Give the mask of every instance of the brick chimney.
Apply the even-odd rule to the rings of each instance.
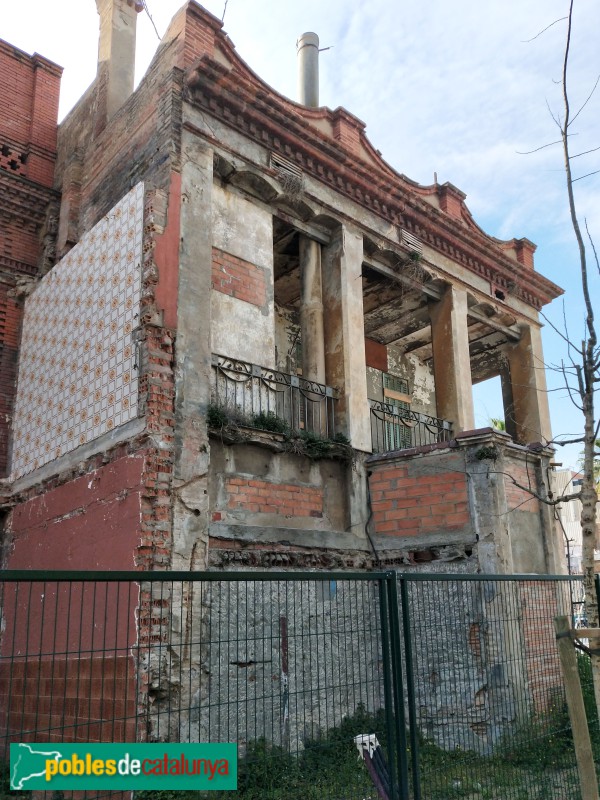
[[[100,32],[98,58],[98,70],[99,108],[105,124],[121,107],[133,91],[134,78],[136,30],[136,16],[145,6],[138,0],[95,0],[100,18]]]

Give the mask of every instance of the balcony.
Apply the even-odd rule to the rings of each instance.
[[[212,362],[213,376],[212,401],[216,406],[225,410],[239,425],[274,430],[273,423],[281,424],[280,431],[307,431],[325,439],[332,439],[336,432],[336,407],[338,396],[336,390],[331,387],[280,371],[213,353]],[[375,453],[388,452],[448,441],[452,438],[452,427],[448,421],[379,401],[369,400],[371,424],[372,448]]]
[[[331,439],[335,433],[335,408],[338,395],[333,388],[273,369],[216,354],[212,356],[213,377],[212,400],[219,407],[234,412],[242,424],[246,423],[255,428],[261,428],[261,420],[271,421],[277,417],[289,430],[312,432],[325,439]]]
[[[396,450],[400,450],[448,441],[452,438],[452,427],[448,421],[388,404],[380,401],[369,400],[371,412],[371,424],[372,446],[374,453],[390,452]]]

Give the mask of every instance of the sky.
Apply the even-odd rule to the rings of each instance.
[[[584,313],[577,248],[569,219],[562,153],[558,145],[544,147],[558,139],[555,119],[562,115],[560,82],[567,22],[559,20],[568,12],[567,0],[465,0],[406,3],[401,0],[303,0],[299,3],[271,0],[205,0],[204,7],[224,21],[224,26],[239,54],[262,79],[286,96],[296,99],[296,41],[301,32],[316,31],[323,49],[320,61],[320,101],[331,108],[343,106],[367,123],[367,135],[386,161],[398,171],[423,184],[449,181],[467,194],[466,203],[478,224],[489,234],[502,239],[526,237],[536,243],[535,269],[565,289],[564,298],[545,308],[544,346],[553,432],[557,439],[581,434],[583,417],[568,398],[561,373],[552,368],[568,358],[564,328],[572,341],[579,342],[584,334]],[[64,67],[60,111],[62,119],[96,76],[98,17],[94,0],[8,0],[3,8],[0,37],[30,53],[38,52]],[[573,114],[586,101],[600,73],[600,4],[595,0],[575,0],[568,87]],[[138,16],[136,80],[140,80],[159,42],[154,26],[162,36],[182,0],[146,0],[146,11]],[[573,155],[600,147],[600,86],[571,126]],[[600,177],[600,173],[574,182],[577,210],[600,246]],[[475,388],[475,423],[480,428],[503,416],[499,382]],[[600,170],[600,149],[572,160],[575,178]],[[555,460],[576,469],[580,446],[558,448]],[[600,316],[600,275],[592,262],[592,299]]]

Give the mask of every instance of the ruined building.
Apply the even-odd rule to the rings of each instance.
[[[242,60],[217,19],[191,0],[176,14],[140,86],[133,92],[136,9],[128,0],[96,0],[101,20],[97,79],[60,126],[55,125],[61,68],[1,42],[0,241],[0,450],[3,566],[11,568],[204,569],[239,567],[391,567],[493,572],[558,572],[563,548],[549,511],[512,483],[511,475],[541,491],[551,452],[544,445],[550,434],[538,311],[561,291],[533,268],[534,245],[526,239],[500,241],[485,234],[471,218],[462,192],[450,183],[420,186],[387,165],[365,135],[365,125],[348,111],[318,106],[317,38],[308,33],[299,40],[302,96],[296,103],[264,84]],[[507,432],[474,429],[471,385],[501,375]]]

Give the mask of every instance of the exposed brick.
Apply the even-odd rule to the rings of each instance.
[[[250,513],[260,513],[299,517],[323,517],[323,493],[321,488],[308,486],[300,486],[292,484],[282,484],[252,479],[247,479],[234,476],[226,478],[225,487],[228,494],[227,508],[231,510],[243,510]]]
[[[257,306],[262,307],[266,304],[266,278],[264,269],[221,250],[213,247],[212,266],[212,289]]]

